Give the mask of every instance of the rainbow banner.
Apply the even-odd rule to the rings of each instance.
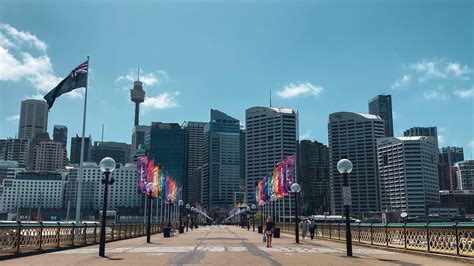
[[[153,198],[157,198],[159,194],[160,184],[159,170],[159,166],[155,166],[153,169],[153,176],[154,190],[152,192],[152,196]]]
[[[277,198],[281,198],[287,196],[291,193],[291,186],[295,181],[295,165],[296,159],[295,155],[291,155],[284,159],[284,160],[277,164],[273,171],[259,181],[255,189],[255,194],[254,198],[258,204],[261,200],[265,203],[269,201],[274,194]]]

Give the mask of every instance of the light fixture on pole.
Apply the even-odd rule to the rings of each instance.
[[[263,229],[264,213],[264,206],[265,202],[262,200],[260,200],[259,204],[261,207],[260,220],[260,224],[258,229],[258,233],[263,233]]]
[[[147,239],[147,243],[150,243],[151,231],[151,203],[152,193],[155,187],[154,183],[150,183],[152,182],[146,184],[147,198]]]
[[[246,212],[246,220],[247,228],[248,232],[250,228],[250,216],[251,212],[250,214],[251,208],[248,206],[247,205]]]
[[[298,208],[298,195],[296,195],[300,192],[301,188],[299,184],[297,183],[293,183],[291,186],[291,191],[294,195],[294,199],[295,217],[295,225],[294,223],[295,229],[295,242],[298,243],[299,243],[299,227]]]
[[[253,232],[255,232],[255,216],[256,210],[257,208],[255,204],[253,204],[251,205],[252,213],[253,228]]]
[[[183,228],[182,224],[181,209],[184,203],[183,199],[178,201],[179,215],[179,233],[184,233],[184,226]]]
[[[190,216],[189,212],[190,208],[190,204],[186,204],[185,209],[186,207],[186,219],[187,217],[186,224],[186,232],[188,231],[189,225],[189,216]]]
[[[102,184],[104,184],[104,194],[103,207],[101,221],[100,241],[99,250],[99,256],[104,257],[105,255],[105,247],[106,235],[105,237],[106,229],[106,222],[107,208],[108,188],[108,184],[112,185],[114,183],[114,179],[112,177],[109,181],[109,176],[111,172],[113,172],[116,166],[115,160],[109,157],[106,157],[101,160],[99,165],[101,170],[105,176],[102,180]]]
[[[347,256],[352,256],[352,238],[350,224],[350,207],[352,203],[351,196],[351,190],[348,181],[348,176],[351,172],[353,168],[351,161],[347,159],[341,159],[337,164],[337,170],[342,174],[343,178],[342,196],[343,198],[344,212],[346,224],[346,244]]]

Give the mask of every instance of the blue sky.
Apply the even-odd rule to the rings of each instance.
[[[473,59],[474,5],[472,1],[366,1],[180,1],[159,2],[143,1],[1,1],[0,9],[0,138],[14,137],[17,131],[20,101],[26,98],[42,96],[73,68],[90,56],[90,77],[88,118],[86,131],[95,141],[101,138],[101,125],[105,124],[105,140],[130,142],[134,107],[128,96],[138,65],[141,69],[147,98],[140,117],[141,124],[149,124],[153,121],[176,122],[209,120],[210,108],[218,109],[244,122],[245,109],[254,106],[268,106],[270,88],[274,106],[298,109],[300,114],[300,136],[327,143],[327,120],[330,113],[338,111],[368,112],[367,101],[374,96],[383,93],[392,94],[393,102],[395,135],[401,135],[404,129],[414,126],[438,126],[441,146],[453,145],[464,146],[467,159],[474,150],[474,63]],[[65,124],[69,129],[69,135],[81,134],[83,94],[77,91],[58,99],[50,112],[49,127],[51,132],[54,124]]]

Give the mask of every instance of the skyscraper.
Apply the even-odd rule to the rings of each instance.
[[[457,185],[457,189],[460,190],[474,190],[474,160],[464,160],[466,161],[457,162],[453,165],[456,167]]]
[[[334,214],[342,214],[343,209],[342,192],[342,185],[343,179],[336,166],[339,160],[345,158],[350,160],[354,166],[349,178],[349,183],[351,187],[352,199],[352,204],[351,209],[353,213],[366,213],[380,210],[380,198],[378,173],[377,164],[377,139],[384,137],[384,122],[379,116],[346,112],[337,112],[329,115],[328,130],[330,162],[330,180],[331,202],[331,212]]]
[[[381,209],[407,212],[409,217],[425,216],[427,207],[431,205],[439,205],[439,188],[437,172],[437,163],[438,151],[433,138],[421,136],[410,137],[382,138],[377,141],[378,155],[378,163],[382,195]]]
[[[113,141],[108,142],[96,141],[92,147],[91,154],[91,161],[99,164],[102,159],[106,157],[110,157],[114,159],[116,163],[125,164],[130,162],[131,160],[130,156],[131,152],[131,145],[126,143],[118,142],[111,142]]]
[[[392,104],[391,95],[378,95],[369,101],[369,114],[376,115],[380,116],[384,120],[385,136],[388,137],[393,137],[393,123],[392,108]]]
[[[140,145],[142,145],[142,148],[145,148],[146,139],[149,138],[150,132],[150,126],[138,125],[134,127],[132,132],[131,153],[131,158],[134,158]]]
[[[240,129],[239,120],[235,119],[220,111],[211,109],[211,113],[210,122],[204,126],[204,144],[203,179],[203,205],[209,209],[220,208],[229,209],[233,207],[233,203],[234,192],[239,192],[240,168]]]
[[[464,156],[463,149],[462,147],[446,146],[448,147],[443,147],[441,148],[440,161],[444,162],[445,163],[449,166],[453,166],[456,162],[464,161]]]
[[[73,164],[78,164],[80,163],[81,147],[81,139],[83,139],[76,134],[76,137],[72,137],[71,139],[70,158],[70,163]],[[86,162],[91,162],[91,159],[92,141],[90,136],[84,138],[84,154],[83,161]]]
[[[149,143],[145,144],[149,147],[148,153],[148,157],[154,160],[155,165],[160,164],[161,170],[165,175],[169,175],[176,179],[180,185],[182,185],[185,173],[185,133],[183,128],[177,123],[169,123],[153,122],[151,126]]]
[[[47,131],[48,117],[48,104],[43,100],[28,99],[21,102],[21,107],[19,125],[18,135],[18,139],[28,139],[33,140],[36,133],[42,133]]]
[[[28,139],[16,139],[10,138],[6,140],[5,145],[5,154],[4,156],[5,160],[10,161],[14,161],[18,162],[19,167],[25,168],[27,166],[28,156],[30,148],[30,140]]]
[[[68,130],[66,126],[62,125],[54,125],[53,134],[53,141],[62,143],[66,148],[67,146],[67,134]]]
[[[435,143],[438,150],[438,142],[437,127],[412,127],[414,128],[410,128],[404,131],[404,136],[423,136],[432,137],[435,139]]]
[[[306,215],[320,214],[329,211],[329,150],[327,146],[316,141],[302,140],[299,147],[299,170],[299,182],[301,186],[301,192],[303,200],[303,208],[302,213]]]
[[[203,153],[204,137],[204,127],[205,123],[201,122],[188,122],[185,127],[186,143],[186,178],[184,183],[187,197],[186,202],[189,202],[193,204],[197,203],[202,204],[201,200],[202,190],[201,180],[202,178]],[[198,171],[198,168],[201,168],[201,171]]]
[[[247,200],[253,203],[253,194],[258,181],[271,172],[282,160],[291,155],[295,155],[297,147],[297,115],[294,110],[285,108],[253,107],[246,110],[246,183]]]
[[[55,171],[59,169],[64,169],[67,162],[67,153],[66,148],[63,143],[52,141],[42,141],[35,145],[34,150],[33,169],[39,171],[43,172],[48,171]]]
[[[141,70],[138,70],[138,77],[137,81],[134,82],[134,87],[130,91],[131,101],[135,103],[135,115],[134,126],[138,126],[139,124],[139,107],[140,103],[144,102],[145,95],[145,91],[143,90],[143,86],[141,81],[139,81],[139,71]]]

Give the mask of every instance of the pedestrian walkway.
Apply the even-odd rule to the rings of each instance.
[[[137,238],[107,243],[106,250],[106,258],[98,257],[98,245],[12,259],[0,263],[7,265],[126,265],[187,265],[191,264],[224,265],[342,265],[359,265],[462,265],[462,262],[431,256],[426,256],[407,254],[367,247],[354,246],[354,257],[350,258],[345,256],[345,243],[322,240],[304,240],[298,245],[294,243],[294,236],[282,233],[282,237],[273,241],[273,248],[267,248],[261,239],[262,235],[236,227],[225,226],[215,227],[203,227],[177,235],[171,238],[163,238],[162,234],[152,236],[150,245],[146,243],[146,237]]]

